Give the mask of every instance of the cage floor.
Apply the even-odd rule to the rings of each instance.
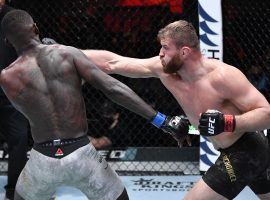
[[[182,199],[186,193],[192,186],[201,176],[121,176],[121,180],[122,179],[127,189],[130,199],[131,200],[165,200],[163,199],[177,200]],[[57,200],[88,200],[80,191],[75,188],[67,187],[63,186],[58,188],[56,192]],[[234,200],[258,200],[258,199],[247,186]],[[6,184],[7,176],[0,176],[0,200],[4,200],[4,185]]]

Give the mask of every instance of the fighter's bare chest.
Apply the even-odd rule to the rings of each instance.
[[[208,109],[218,109],[222,107],[223,99],[222,94],[214,88],[208,80],[204,80],[188,83],[182,81],[175,78],[166,78],[161,80],[164,85],[173,95],[180,105],[184,110],[187,115],[195,120],[195,118],[199,118],[200,113],[204,112]]]

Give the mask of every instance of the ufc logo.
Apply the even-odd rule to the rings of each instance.
[[[215,119],[211,119],[211,117],[209,117],[208,129],[208,133],[210,134],[214,134],[215,133],[214,129],[215,129],[214,123],[215,125]]]

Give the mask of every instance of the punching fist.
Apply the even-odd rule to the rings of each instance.
[[[182,115],[180,116],[167,117],[163,124],[162,123],[161,129],[165,132],[175,135],[175,137],[180,139],[184,135],[188,134],[190,122],[189,121],[185,116]]]
[[[181,146],[185,138],[190,145],[190,142],[188,136],[189,127],[190,123],[186,116],[180,115],[182,116],[174,116],[172,117],[166,116],[160,113],[157,113],[157,114],[154,119],[153,118],[152,124],[160,128],[165,132],[171,134],[178,143],[179,146]]]
[[[224,114],[216,110],[209,110],[208,112],[202,113],[199,122],[199,128],[198,126],[201,135],[206,136],[214,136],[219,134],[223,132],[233,132],[235,128],[235,116],[233,115]]]

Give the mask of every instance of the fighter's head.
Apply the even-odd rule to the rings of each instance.
[[[199,40],[196,31],[192,25],[188,22],[183,20],[179,20],[169,24],[158,32],[158,38],[161,44],[160,55],[161,61],[164,68],[164,72],[169,73],[174,73],[180,69],[184,62],[189,56],[193,51],[199,51]]]
[[[4,16],[4,17],[1,24],[3,33],[7,40],[15,46],[22,45],[23,45],[28,42],[32,39],[38,36],[39,33],[35,23],[34,22],[32,18],[26,11],[22,10],[13,10],[9,12]]]

